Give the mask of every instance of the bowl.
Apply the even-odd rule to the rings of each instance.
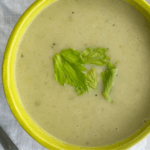
[[[40,128],[29,116],[25,110],[18,95],[16,86],[15,81],[15,59],[19,42],[20,42],[22,36],[25,32],[26,29],[34,18],[46,7],[50,4],[56,1],[57,0],[36,0],[25,12],[21,17],[14,28],[12,32],[8,42],[6,48],[3,61],[2,75],[3,77],[3,85],[6,98],[8,102],[10,108],[13,114],[22,127],[25,129],[28,134],[34,138],[34,139],[45,147],[49,149],[53,149],[60,150],[64,149],[67,150],[103,150],[109,150],[126,149],[132,146],[137,143],[145,137],[150,133],[150,121],[149,121],[138,131],[133,135],[126,139],[120,142],[110,145],[102,147],[82,147],[69,145],[62,142],[54,138]],[[144,15],[148,22],[150,22],[150,5],[143,0],[125,0],[132,5]]]

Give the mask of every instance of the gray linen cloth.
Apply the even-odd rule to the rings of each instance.
[[[0,125],[6,132],[19,149],[20,150],[46,150],[44,147],[39,144],[26,133],[19,124],[14,117],[11,112],[7,103],[6,99],[4,95],[2,84],[2,80],[0,78]],[[21,15],[34,1],[35,0],[0,0],[0,65],[2,68],[2,64],[3,56],[6,44],[10,34],[14,26]],[[149,136],[139,143],[130,149],[131,150],[150,150],[150,134]],[[3,150],[3,148],[0,143],[0,150]],[[150,4],[150,0],[146,0],[149,2]],[[1,75],[1,71],[0,69],[0,73]]]

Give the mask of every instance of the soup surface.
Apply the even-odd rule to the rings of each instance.
[[[141,13],[127,3],[121,0],[59,0],[52,4],[42,11],[32,22],[26,31],[19,45],[16,60],[16,68],[15,73],[18,92],[25,109],[31,117],[41,128],[54,137],[66,143],[83,146],[102,146],[114,143],[124,139],[133,134],[141,128],[150,117],[150,59],[150,35],[144,18]],[[100,73],[105,68],[101,67],[96,67],[100,83],[97,90],[94,90],[81,96],[77,96],[73,87],[66,85],[64,87],[57,83],[54,77],[53,59],[54,53],[59,53],[62,49],[69,48],[73,48],[82,51],[88,47],[101,47],[108,48],[108,55],[113,62],[120,61],[117,65],[118,72],[110,95],[115,103],[110,103],[101,95],[102,87],[102,82],[100,78]]]

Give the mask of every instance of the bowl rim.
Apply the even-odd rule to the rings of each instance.
[[[2,79],[5,96],[6,98],[10,108],[13,114],[17,120],[27,133],[43,146],[49,149],[58,150],[64,149],[67,150],[107,150],[127,149],[130,147],[136,144],[150,133],[150,121],[149,121],[138,131],[133,135],[126,139],[120,142],[110,145],[102,147],[85,147],[73,146],[68,144],[64,144],[64,143],[54,138],[40,128],[31,118],[27,113],[24,108],[18,95],[15,80],[15,58],[17,51],[18,45],[20,41],[22,36],[29,25],[34,18],[45,8],[57,0],[36,0],[24,13],[20,18],[14,28],[10,36],[4,53],[2,69]],[[150,6],[146,1],[142,0],[125,0],[131,4],[140,11],[150,21]]]

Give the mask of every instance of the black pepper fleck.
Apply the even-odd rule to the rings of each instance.
[[[21,57],[23,58],[24,56],[22,53]]]
[[[97,96],[97,94],[94,95]]]
[[[74,12],[71,13],[74,14]]]
[[[115,24],[112,25],[115,26]]]
[[[56,43],[53,43],[53,45],[56,45]]]

